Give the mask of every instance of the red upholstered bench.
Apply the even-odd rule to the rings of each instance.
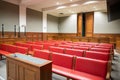
[[[85,57],[95,59],[101,60],[108,61],[111,59],[111,55],[107,53],[103,52],[91,51],[86,51],[85,53]]]
[[[108,62],[106,61],[91,59],[82,57],[78,57],[76,58],[75,69],[69,73],[71,74],[70,77],[71,78],[75,80],[106,80],[107,72],[107,68]]]
[[[56,53],[52,53],[52,59],[53,63],[52,68],[52,72],[62,75],[68,77],[67,75],[68,71],[68,70],[72,70],[73,66],[73,61],[74,57],[72,55],[62,54]]]
[[[98,45],[100,46],[94,46],[94,48],[98,48],[107,49],[111,49],[111,47],[107,46],[102,46]]]
[[[64,53],[65,48],[64,50],[64,48],[51,46],[49,49],[49,50],[53,52]]]
[[[49,50],[50,45],[51,46],[55,46],[53,44],[47,43],[43,43],[43,49],[45,50]]]
[[[96,48],[91,48],[90,51],[94,51],[103,52],[111,54],[111,50],[109,49]]]
[[[64,48],[68,48],[72,49],[74,47],[70,45],[60,45],[58,46]]]
[[[16,47],[12,45],[6,44],[1,44],[0,47],[0,54],[5,55],[13,53],[17,52],[16,51]]]
[[[73,49],[85,50],[89,50],[89,47],[85,47],[79,46],[73,46]]]
[[[29,51],[33,51],[31,50],[32,48],[32,44],[25,43],[17,42],[15,44],[16,46],[27,47]]]
[[[72,49],[65,49],[65,54],[73,55],[78,56],[84,56],[84,50]]]
[[[11,53],[15,53],[16,51],[16,46],[12,45],[9,45],[8,43],[7,47],[7,51]]]
[[[12,45],[6,44],[1,44],[0,47],[0,61],[2,59],[2,55],[6,56],[7,55],[13,53],[17,52],[16,51],[16,47]]]
[[[16,52],[18,52],[22,54],[28,54],[28,48],[24,47],[16,46]]]
[[[97,60],[83,57],[78,57],[76,58],[71,55],[62,54],[56,53],[52,53],[52,62],[53,60],[52,70],[53,72],[63,76],[67,77],[67,80],[69,79],[76,80],[107,80],[107,79],[109,80],[110,77],[108,76],[107,71],[108,61]]]
[[[73,56],[71,55],[64,54],[56,53],[52,53],[52,57],[53,65],[61,66],[67,68],[72,69],[73,67]]]
[[[31,50],[34,51],[32,50],[36,49],[42,50],[43,49],[43,45],[38,45],[34,44],[34,46],[33,44]]]
[[[49,51],[42,50],[34,49],[34,53],[33,56],[36,57],[45,59],[50,60],[51,55]]]

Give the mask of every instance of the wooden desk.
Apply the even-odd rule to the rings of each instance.
[[[6,61],[7,65],[7,80],[52,80],[52,62],[48,60],[37,58],[30,56],[18,53],[17,53],[15,54],[14,54],[6,56],[7,57],[6,59],[7,63]]]

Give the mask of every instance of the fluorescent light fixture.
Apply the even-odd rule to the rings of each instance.
[[[78,6],[78,4],[71,4],[73,5],[69,5],[72,7]]]
[[[55,9],[58,9],[67,8],[65,7],[67,6],[60,6]]]
[[[82,4],[85,5],[95,3],[99,1],[88,1]]]
[[[74,0],[69,0],[72,1]]]

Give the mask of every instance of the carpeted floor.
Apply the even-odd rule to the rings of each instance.
[[[112,61],[112,67],[111,76],[111,80],[120,80],[120,54],[115,52],[114,59]]]
[[[112,67],[111,76],[111,80],[120,80],[120,54],[119,54],[115,52],[114,58],[112,62]],[[6,80],[6,64],[5,60],[1,60],[0,63],[0,80]],[[55,74],[52,74],[52,80],[67,80],[65,77]]]

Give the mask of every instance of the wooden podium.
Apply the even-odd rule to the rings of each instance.
[[[6,60],[7,66],[7,80],[52,80],[52,62],[48,60],[37,58],[30,56],[18,53],[14,54],[12,54],[7,56]]]

